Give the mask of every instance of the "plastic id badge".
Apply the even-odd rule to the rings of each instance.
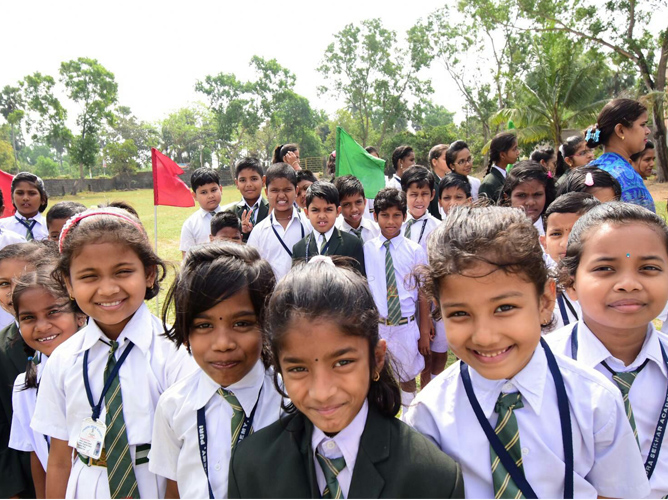
[[[76,447],[77,451],[83,455],[96,460],[100,458],[104,442],[106,427],[105,423],[100,420],[95,421],[91,417],[84,419]]]

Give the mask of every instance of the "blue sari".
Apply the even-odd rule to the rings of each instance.
[[[635,171],[629,162],[617,153],[605,153],[588,164],[591,166],[595,166],[609,173],[620,183],[622,190],[621,200],[627,202],[637,204],[644,207],[653,212],[656,212],[655,204],[651,195],[644,184],[642,177]]]

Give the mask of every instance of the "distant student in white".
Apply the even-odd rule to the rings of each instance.
[[[579,321],[547,336],[546,340],[554,350],[576,360],[582,365],[595,369],[612,382],[624,398],[626,414],[634,433],[651,487],[649,498],[664,498],[668,493],[668,440],[665,436],[668,411],[668,337],[655,329],[653,322],[668,301],[668,228],[663,218],[637,205],[610,201],[596,207],[581,217],[573,227],[565,257],[561,260],[562,282],[572,289],[580,304],[582,315]]]
[[[270,215],[259,223],[253,228],[247,244],[257,249],[261,257],[269,262],[278,280],[288,273],[292,265],[293,246],[313,230],[305,215],[294,206],[296,194],[297,177],[294,168],[286,163],[274,163],[267,169],[265,177],[265,190],[270,209]]]
[[[265,300],[273,291],[275,280],[271,266],[251,247],[223,242],[193,249],[187,254],[180,273],[170,289],[168,307],[178,319],[166,335],[178,346],[185,345],[201,369],[191,376],[168,389],[160,398],[156,411],[149,468],[153,473],[167,478],[166,498],[227,498],[229,458],[239,442],[252,433],[279,420],[282,400],[273,383],[273,370],[267,369],[269,356],[263,349],[263,323]],[[206,456],[206,469],[201,461]]]
[[[449,347],[460,360],[434,379],[419,393],[406,417],[407,422],[429,438],[462,466],[466,498],[643,498],[651,492],[637,444],[627,420],[620,392],[599,373],[562,356],[554,355],[541,337],[541,326],[551,322],[554,296],[534,226],[521,210],[499,207],[471,208],[458,206],[432,235],[429,245],[429,270],[422,277],[432,297],[438,301],[444,320]]]
[[[220,205],[222,194],[222,189],[218,174],[211,168],[202,167],[194,171],[191,176],[191,186],[193,197],[201,207],[186,220],[181,229],[180,249],[184,257],[189,248],[195,245],[209,242],[210,228],[211,219],[214,214],[223,210]]]
[[[426,252],[428,238],[431,233],[441,222],[428,211],[429,206],[435,195],[434,175],[424,167],[415,165],[409,168],[404,172],[401,181],[402,189],[406,196],[408,215],[402,227],[402,232],[405,237],[421,245]]]
[[[380,235],[380,230],[377,224],[372,218],[368,218],[367,203],[363,185],[357,178],[351,175],[337,177],[333,182],[339,193],[341,212],[336,221],[336,227],[341,230],[357,236],[363,244]]]
[[[24,236],[27,241],[47,239],[49,235],[45,218],[42,214],[48,205],[48,196],[42,179],[29,172],[19,172],[13,179],[11,185],[11,196],[16,212],[13,216],[0,219],[0,228],[11,231],[19,235]]]
[[[52,438],[47,470],[46,495],[50,498],[164,498],[166,482],[148,470],[148,459],[151,443],[154,412],[160,393],[195,370],[196,366],[185,349],[178,349],[164,336],[162,323],[151,314],[144,301],[156,296],[165,273],[164,264],[154,251],[140,222],[126,211],[109,207],[80,213],[64,227],[60,239],[60,258],[56,272],[79,307],[90,319],[86,327],[59,347],[51,356],[43,374],[31,428]]]
[[[76,302],[70,300],[66,290],[60,287],[52,276],[53,266],[49,266],[24,274],[16,282],[12,298],[22,338],[29,347],[35,350],[34,356],[29,357],[25,373],[20,374],[15,381],[12,399],[13,411],[9,447],[17,450],[31,453],[31,471],[37,497],[45,498],[45,485],[49,448],[50,444],[48,437],[31,429],[30,422],[33,416],[40,382],[47,360],[54,350],[78,331],[86,322],[85,316],[77,311]]]

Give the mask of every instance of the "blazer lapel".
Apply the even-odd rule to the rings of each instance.
[[[349,498],[379,498],[385,485],[385,480],[377,469],[375,464],[386,460],[390,457],[391,439],[391,432],[389,420],[380,415],[373,407],[369,406],[369,411],[366,424],[362,435],[349,492]]]
[[[340,230],[338,228],[334,228],[334,232],[332,234],[331,238],[331,242],[329,246],[327,251],[327,255],[339,255],[339,249],[342,245],[342,238]]]
[[[313,429],[313,425],[307,418],[300,414],[291,423],[299,419],[301,422],[301,436],[300,449],[301,453],[304,458],[304,462],[306,469],[306,473],[309,484],[310,498],[321,498],[321,493],[318,485],[315,471],[314,456],[311,446],[311,442]]]
[[[313,232],[311,233],[308,238],[308,252],[309,260],[313,257],[320,254],[317,248],[317,243],[316,241],[317,239]]]
[[[267,201],[263,198],[260,199],[260,204],[256,218],[257,221],[260,221],[267,217],[269,212],[269,206]]]

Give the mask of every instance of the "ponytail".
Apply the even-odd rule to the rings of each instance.
[[[511,132],[501,132],[494,137],[490,143],[489,156],[489,161],[486,172],[486,175],[490,173],[492,168],[501,158],[501,153],[510,150],[517,141],[516,135]]]
[[[33,388],[37,389],[39,384],[37,378],[37,365],[34,358],[37,357],[41,360],[41,353],[37,352],[29,346],[24,342],[24,351],[27,356],[27,362],[26,367],[24,384],[21,391]]]

